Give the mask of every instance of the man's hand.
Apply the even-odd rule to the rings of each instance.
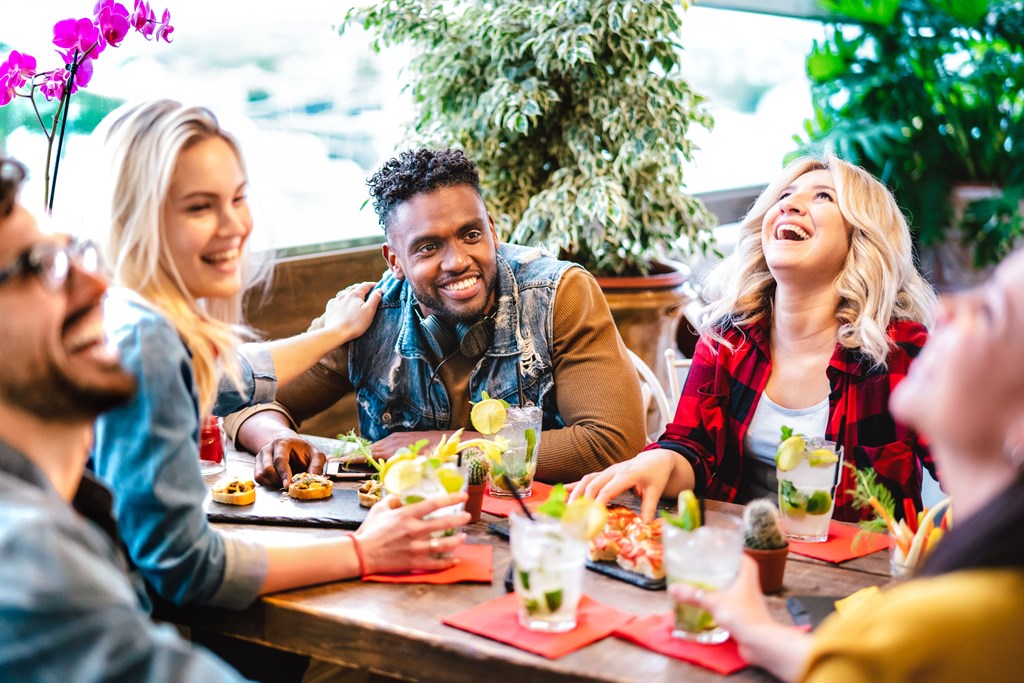
[[[327,459],[326,455],[293,432],[289,432],[276,437],[268,444],[262,448],[256,456],[254,474],[256,481],[262,486],[288,489],[294,472],[307,471],[312,474],[322,474]]]
[[[463,491],[433,498],[403,507],[396,496],[387,496],[372,508],[356,534],[364,553],[364,573],[399,572],[414,570],[441,570],[454,564],[453,553],[456,547],[466,539],[462,532],[447,536],[440,535],[446,530],[456,529],[469,522],[470,516],[464,511],[427,520],[425,516],[437,510],[464,502],[468,496]]]
[[[570,501],[584,495],[606,504],[613,498],[633,488],[641,498],[641,517],[648,522],[652,522],[660,498],[664,495],[677,495],[682,489],[693,487],[693,474],[688,462],[681,456],[669,450],[659,449],[640,453],[630,460],[618,463],[600,472],[588,474],[579,481],[568,486],[571,493]],[[683,476],[689,471],[689,481]]]

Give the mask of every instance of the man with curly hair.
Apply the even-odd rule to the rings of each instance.
[[[476,165],[459,150],[408,150],[387,162],[368,180],[375,208],[387,239],[382,251],[389,270],[378,285],[383,296],[375,320],[363,336],[329,354],[303,376],[278,390],[278,402],[235,414],[226,424],[236,443],[257,454],[255,477],[264,486],[287,486],[294,470],[321,471],[326,457],[294,432],[299,422],[333,405],[343,394],[356,392],[361,434],[373,442],[373,455],[388,458],[398,448],[424,438],[435,443],[441,434],[470,426],[471,401],[479,401],[483,392],[513,404],[519,403],[517,365],[526,402],[543,407],[544,419],[536,475],[542,481],[571,481],[629,457],[644,444],[645,426],[639,382],[595,279],[582,268],[529,247],[500,243],[482,197]]]

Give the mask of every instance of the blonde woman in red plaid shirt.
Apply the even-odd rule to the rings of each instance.
[[[824,436],[842,446],[844,461],[873,468],[898,499],[909,497],[919,505],[923,465],[935,474],[927,448],[913,431],[895,421],[888,410],[888,398],[925,342],[936,305],[935,293],[914,268],[909,228],[892,194],[868,172],[831,155],[821,159],[803,158],[792,162],[761,194],[742,223],[735,252],[710,274],[707,290],[710,302],[701,327],[701,335],[675,417],[659,440],[632,459],[583,478],[573,489],[574,497],[584,492],[605,501],[633,487],[643,498],[642,515],[651,520],[659,498],[690,488],[713,499],[740,502],[775,493],[773,458],[781,424],[798,425],[807,436]],[[835,517],[843,521],[859,518],[847,493],[849,472],[845,469],[836,497]]]

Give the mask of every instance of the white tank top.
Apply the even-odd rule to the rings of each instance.
[[[745,456],[752,455],[758,459],[774,467],[775,457],[780,440],[781,426],[787,426],[793,429],[794,433],[799,433],[809,437],[824,436],[827,425],[829,405],[828,397],[816,405],[807,408],[791,409],[780,406],[772,401],[767,394],[763,393],[744,437],[743,443]]]

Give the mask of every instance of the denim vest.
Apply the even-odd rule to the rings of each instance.
[[[420,329],[416,299],[406,281],[396,279],[388,272],[379,285],[383,296],[372,324],[364,334],[350,343],[349,376],[356,393],[361,435],[374,442],[394,432],[449,429],[450,403],[446,389],[434,372],[435,364]],[[471,397],[478,401],[482,392],[517,405],[516,360],[522,363],[525,402],[544,407],[543,430],[565,427],[556,405],[552,367],[554,298],[562,275],[575,264],[554,259],[538,249],[500,243],[497,252],[498,297],[492,342],[471,373],[469,388]]]

